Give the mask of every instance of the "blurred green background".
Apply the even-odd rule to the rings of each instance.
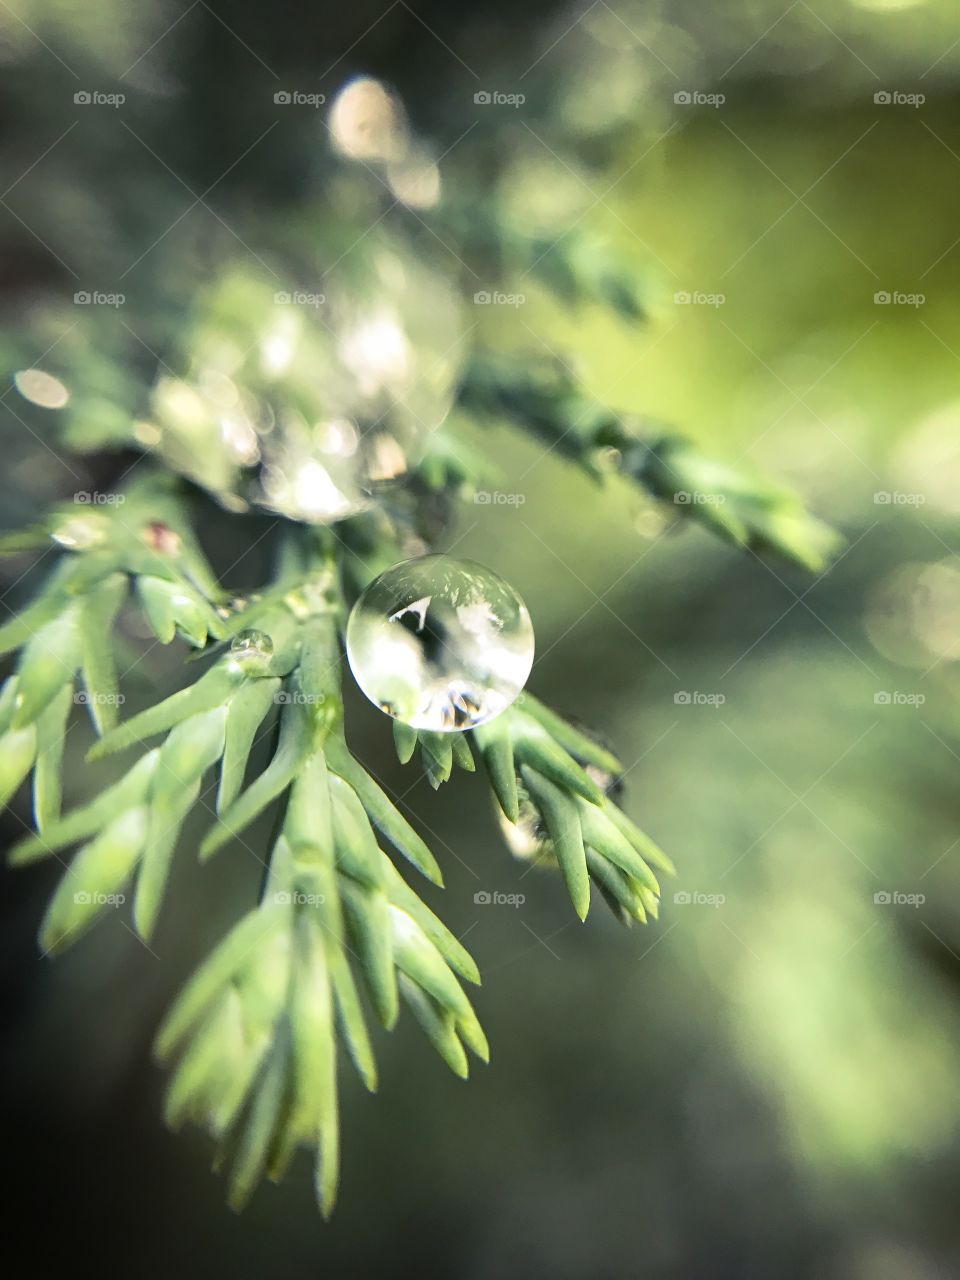
[[[960,1085],[960,557],[956,540],[960,497],[960,17],[952,0],[553,5],[352,5],[350,13],[290,4],[83,6],[62,0],[0,5],[4,193],[0,209],[5,346],[11,360],[42,355],[27,319],[67,312],[75,288],[110,289],[143,250],[122,314],[88,319],[94,355],[117,336],[130,363],[153,368],[176,300],[228,236],[203,206],[175,218],[271,124],[279,84],[332,95],[351,73],[371,72],[397,87],[419,132],[436,143],[448,200],[495,199],[498,213],[562,238],[575,226],[603,238],[644,282],[649,318],[631,327],[600,309],[564,307],[523,274],[500,282],[524,302],[474,311],[469,295],[486,284],[425,233],[422,251],[460,279],[475,339],[502,350],[570,355],[595,398],[683,429],[713,453],[788,480],[847,540],[834,567],[820,579],[734,551],[612,483],[601,488],[513,430],[457,423],[523,503],[465,506],[446,545],[505,574],[527,600],[539,636],[532,691],[605,734],[627,763],[625,807],[677,861],[659,923],[624,933],[598,907],[580,927],[557,879],[510,860],[481,781],[460,776],[436,794],[394,762],[387,723],[357,695],[350,703],[352,743],[409,806],[443,862],[448,889],[428,899],[474,952],[486,980],[476,1002],[492,1043],[492,1065],[457,1083],[406,1023],[377,1042],[383,1083],[374,1099],[343,1073],[344,1189],[332,1224],[316,1217],[305,1158],[281,1188],[264,1187],[241,1218],[226,1210],[202,1134],[169,1135],[161,1126],[162,1077],[149,1060],[151,1033],[180,982],[255,893],[259,869],[238,849],[200,870],[184,847],[152,953],[111,919],[53,965],[37,959],[33,934],[56,871],[8,873],[3,907],[4,1121],[13,1173],[7,1231],[42,1275],[67,1255],[125,1275],[421,1274],[466,1277],[815,1277],[819,1280],[935,1280],[960,1274],[956,1203]],[[309,203],[341,199],[322,162],[318,119],[301,111],[231,171],[209,201],[247,243],[265,251],[293,211],[322,240]],[[14,528],[78,487],[54,455],[51,428],[18,410],[3,422],[5,524]],[[85,726],[74,733],[67,792],[76,799],[110,774],[81,763]],[[202,531],[217,562],[237,560],[233,529],[210,504]],[[37,580],[28,558],[2,564],[8,608]],[[181,655],[155,651],[139,674],[144,688],[175,679]],[[124,86],[124,107],[73,107],[76,90]],[[481,86],[527,96],[521,108],[474,105]],[[72,465],[107,482],[122,469],[100,452]],[[525,895],[522,907],[476,905],[479,890]],[[30,816],[24,799],[1,823],[8,842]],[[255,551],[233,574],[239,588],[264,573]]]

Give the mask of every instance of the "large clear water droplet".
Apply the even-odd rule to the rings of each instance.
[[[353,606],[347,626],[347,654],[353,674],[366,696],[384,712],[418,729],[441,731],[468,730],[499,715],[519,695],[529,675],[534,655],[534,634],[528,611],[519,596],[502,578],[483,566],[440,554],[400,563],[376,578]]]

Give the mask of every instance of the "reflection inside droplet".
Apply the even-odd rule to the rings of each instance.
[[[385,387],[402,381],[408,375],[412,354],[405,333],[394,315],[387,311],[381,311],[363,321],[343,334],[338,345],[339,354],[345,366],[354,374],[364,394],[373,395]]]
[[[500,714],[520,693],[531,670],[534,648],[533,630],[527,610],[515,592],[502,578],[480,565],[436,554],[395,566],[372,582],[351,610],[347,631],[347,652],[352,671],[365,695],[386,713],[418,729],[449,731],[472,728]]]

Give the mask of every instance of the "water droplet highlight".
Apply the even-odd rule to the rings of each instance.
[[[442,555],[432,555],[398,564],[375,579],[356,602],[349,616],[346,639],[348,660],[358,684],[368,698],[384,712],[415,728],[443,732],[470,729],[491,719],[507,708],[524,688],[534,657],[534,629],[525,605],[511,586],[485,566]]]
[[[33,368],[19,371],[14,374],[14,382],[21,395],[29,401],[43,408],[58,409],[65,407],[69,399],[69,393],[65,385],[57,378],[39,369]]]

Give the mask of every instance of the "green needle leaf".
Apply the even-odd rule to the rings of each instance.
[[[95,760],[126,749],[149,738],[168,731],[192,717],[221,707],[235,691],[241,678],[225,664],[218,664],[187,688],[183,689],[110,730],[94,746],[88,754],[88,760]]]
[[[342,951],[333,945],[328,952],[328,963],[335,999],[338,1025],[355,1068],[369,1091],[374,1093],[377,1088],[377,1071],[371,1043],[358,992],[351,970]]]
[[[0,739],[0,806],[5,807],[29,771],[36,757],[37,747],[37,730],[35,725],[29,725],[23,729],[7,731]]]
[[[633,846],[611,820],[610,812],[614,806],[608,802],[602,809],[581,801],[578,807],[584,842],[592,847],[628,874],[647,886],[655,894],[659,895],[660,887],[654,875]]]
[[[17,729],[33,722],[64,685],[71,684],[80,662],[80,640],[78,626],[79,611],[77,604],[72,604],[34,635],[23,650],[17,672],[17,693],[12,722],[12,728]]]
[[[233,804],[241,790],[250,754],[259,728],[273,707],[282,682],[279,678],[264,678],[246,681],[236,690],[229,702],[225,734],[225,740],[216,805],[217,814],[223,813]]]
[[[424,765],[428,780],[435,790],[451,776],[453,765],[453,749],[451,739],[454,735],[422,732],[419,737]]]
[[[80,640],[81,672],[86,695],[86,705],[97,733],[101,735],[114,725],[118,703],[118,691],[112,637],[114,623],[127,591],[128,579],[124,573],[113,573],[91,589],[82,599],[78,622]]]
[[[292,702],[284,704],[280,725],[280,734],[277,750],[269,766],[226,811],[201,844],[200,857],[206,859],[237,835],[289,786],[312,750],[309,716],[301,703]]]
[[[371,891],[365,890],[344,879],[342,887],[343,902],[373,1003],[380,1021],[388,1030],[395,1024],[398,1014],[398,1002],[389,903],[383,890]]]
[[[523,781],[541,809],[549,832],[566,885],[575,909],[581,920],[585,919],[590,901],[589,880],[578,809],[574,800],[559,787],[527,766],[522,766]]]
[[[390,860],[384,856],[387,892],[391,902],[407,913],[419,926],[451,967],[469,982],[480,985],[481,977],[475,961],[455,936],[422,901],[406,882]]]
[[[432,882],[441,886],[443,881],[439,866],[426,844],[393,804],[381,788],[349,753],[344,745],[331,741],[328,747],[328,757],[331,769],[351,784],[374,825],[385,835],[392,845]]]
[[[117,905],[117,897],[134,869],[146,839],[148,812],[143,806],[129,810],[118,817],[94,840],[81,849],[63,876],[48,908],[40,929],[40,943],[44,950],[53,954],[71,942],[109,905]]]
[[[468,1058],[456,1034],[456,1023],[450,1011],[436,1002],[412,979],[402,972],[399,976],[400,990],[405,1001],[435,1049],[454,1074],[463,1079],[467,1079],[469,1074]]]
[[[71,686],[64,686],[36,720],[36,759],[33,782],[33,798],[34,820],[40,835],[59,819],[62,799],[62,766],[69,716],[73,701]]]
[[[537,721],[557,743],[578,759],[616,777],[623,773],[623,766],[615,756],[587,735],[579,731],[528,692],[524,692],[518,701],[523,712]]]
[[[398,758],[401,764],[407,764],[413,756],[418,740],[418,731],[398,720],[393,719],[393,736]]]
[[[88,804],[69,813],[40,834],[28,836],[15,845],[10,854],[11,865],[24,865],[87,839],[106,826],[116,815],[140,804],[147,796],[150,780],[159,760],[159,748],[148,753],[118,782],[104,791]],[[34,731],[32,727],[24,733],[32,735]],[[4,741],[0,740],[0,758]]]
[[[508,819],[515,824],[519,819],[519,801],[513,743],[506,714],[471,731],[479,746],[482,758],[501,808]]]
[[[604,799],[602,791],[561,747],[535,722],[519,713],[514,720],[514,750],[517,761],[530,766],[541,775],[551,780],[563,793],[574,792],[595,804],[602,804]]]

